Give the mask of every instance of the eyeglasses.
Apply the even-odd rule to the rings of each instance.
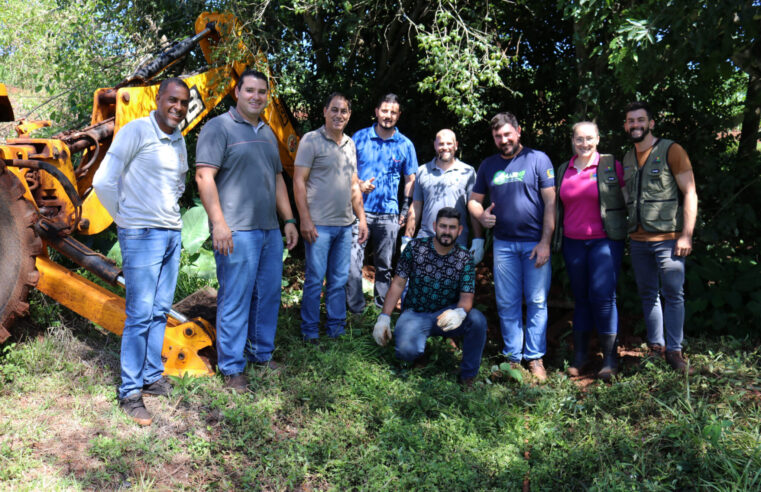
[[[574,137],[573,140],[574,143],[577,144],[591,143],[595,141],[597,137],[589,136],[585,136],[587,137]]]

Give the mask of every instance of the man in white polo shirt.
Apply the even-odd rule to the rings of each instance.
[[[157,109],[148,116],[130,122],[119,131],[94,177],[93,186],[100,201],[112,216],[118,228],[118,238],[121,249],[126,290],[126,318],[123,332],[120,357],[122,382],[118,390],[120,405],[131,418],[141,425],[151,425],[152,417],[144,405],[142,394],[169,395],[172,389],[170,382],[162,375],[164,368],[161,356],[167,315],[173,300],[179,266],[182,224],[178,200],[185,189],[185,176],[188,169],[186,146],[179,127],[187,112],[190,96],[188,86],[180,78],[169,78],[161,83],[157,96]]]

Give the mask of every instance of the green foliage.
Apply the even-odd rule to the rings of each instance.
[[[216,280],[216,265],[213,253],[208,247],[202,247],[209,241],[210,233],[207,213],[202,205],[198,204],[182,213],[183,227],[182,231],[183,259],[181,271],[189,277],[198,277],[205,280]]]

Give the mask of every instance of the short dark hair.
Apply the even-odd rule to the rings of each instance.
[[[437,212],[436,219],[437,224],[441,218],[454,218],[458,220],[458,224],[462,222],[459,212],[455,208],[451,207],[443,207]]]
[[[377,110],[384,103],[390,103],[399,105],[401,112],[401,102],[399,98],[396,94],[392,93],[388,93],[380,98],[377,103],[376,108]]]
[[[336,91],[337,92],[332,92],[325,101],[324,108],[326,109],[330,107],[330,104],[334,98],[339,98],[343,99],[347,102],[348,108],[350,111],[351,109],[351,101],[347,96],[340,92]]]
[[[490,124],[492,130],[496,130],[507,124],[508,124],[517,129],[520,127],[518,123],[517,119],[512,113],[508,112],[501,112],[496,115],[491,119]]]
[[[246,69],[238,78],[236,82],[236,88],[238,88],[243,82],[246,77],[252,77],[264,81],[269,91],[269,81],[267,75],[260,71],[253,69]]]
[[[185,88],[189,93],[189,88],[185,82],[185,81],[178,77],[171,77],[166,79],[165,79],[160,83],[159,88],[157,93],[157,97],[159,97],[172,85],[177,85]]]
[[[635,101],[628,104],[625,108],[624,114],[625,116],[630,112],[639,110],[643,110],[647,113],[648,120],[652,120],[652,113],[649,106],[646,102],[640,101]]]

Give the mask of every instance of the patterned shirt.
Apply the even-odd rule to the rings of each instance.
[[[460,293],[475,293],[475,270],[472,257],[466,248],[457,244],[450,252],[442,256],[436,250],[433,243],[434,237],[413,239],[407,246],[402,253],[397,266],[396,274],[403,278],[408,279],[408,289],[404,302],[403,310],[411,309],[416,312],[434,312],[457,303],[460,297]]]

